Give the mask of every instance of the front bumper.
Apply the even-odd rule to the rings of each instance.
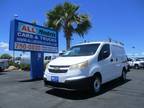
[[[61,83],[57,82],[59,83],[55,82],[49,81],[45,78],[44,77],[44,82],[45,86],[49,86],[55,88],[59,88],[74,89],[81,90],[86,89],[90,89],[91,81],[92,78],[90,77],[86,78],[85,78],[73,80],[67,80],[63,83]]]

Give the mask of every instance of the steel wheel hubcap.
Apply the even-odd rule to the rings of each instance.
[[[94,82],[94,91],[97,92],[100,90],[100,80],[96,78]]]

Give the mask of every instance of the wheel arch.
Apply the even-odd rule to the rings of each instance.
[[[133,65],[136,66],[136,65],[139,66],[139,64],[137,63]]]
[[[97,76],[99,77],[101,82],[102,82],[102,76],[100,72],[95,72],[95,75],[94,73],[93,78]]]

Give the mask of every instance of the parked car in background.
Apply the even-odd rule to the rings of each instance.
[[[16,57],[14,62],[18,64],[30,64],[30,57],[26,56],[22,56],[20,57]]]
[[[130,59],[129,57],[128,62],[130,67],[133,68],[137,69],[144,68],[144,58],[132,58]]]
[[[17,57],[15,59],[15,63],[20,64],[30,64],[31,62],[30,56],[29,56],[25,55],[27,56],[23,56]],[[46,55],[44,58],[44,64],[50,63],[49,62],[59,56],[57,55],[59,54],[55,55],[57,54],[53,54],[49,55]]]
[[[130,58],[128,58],[128,64],[129,68],[133,68],[133,63],[134,59]]]
[[[8,59],[0,59],[0,72],[7,68],[8,66]]]
[[[52,60],[58,57],[58,55],[53,55],[49,56],[45,56],[44,59],[44,64],[47,64]]]
[[[127,58],[123,45],[113,42],[107,42],[103,41],[105,42],[94,42],[82,43],[74,46],[67,51],[61,56],[50,62],[47,66],[45,70],[44,79],[45,86],[50,86],[50,87],[74,89],[87,89],[89,88],[92,92],[97,93],[101,90],[101,85],[112,80],[120,77],[122,80],[126,80],[127,66]]]

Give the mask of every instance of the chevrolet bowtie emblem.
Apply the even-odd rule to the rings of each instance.
[[[60,68],[59,67],[55,67],[54,70],[60,70]]]

